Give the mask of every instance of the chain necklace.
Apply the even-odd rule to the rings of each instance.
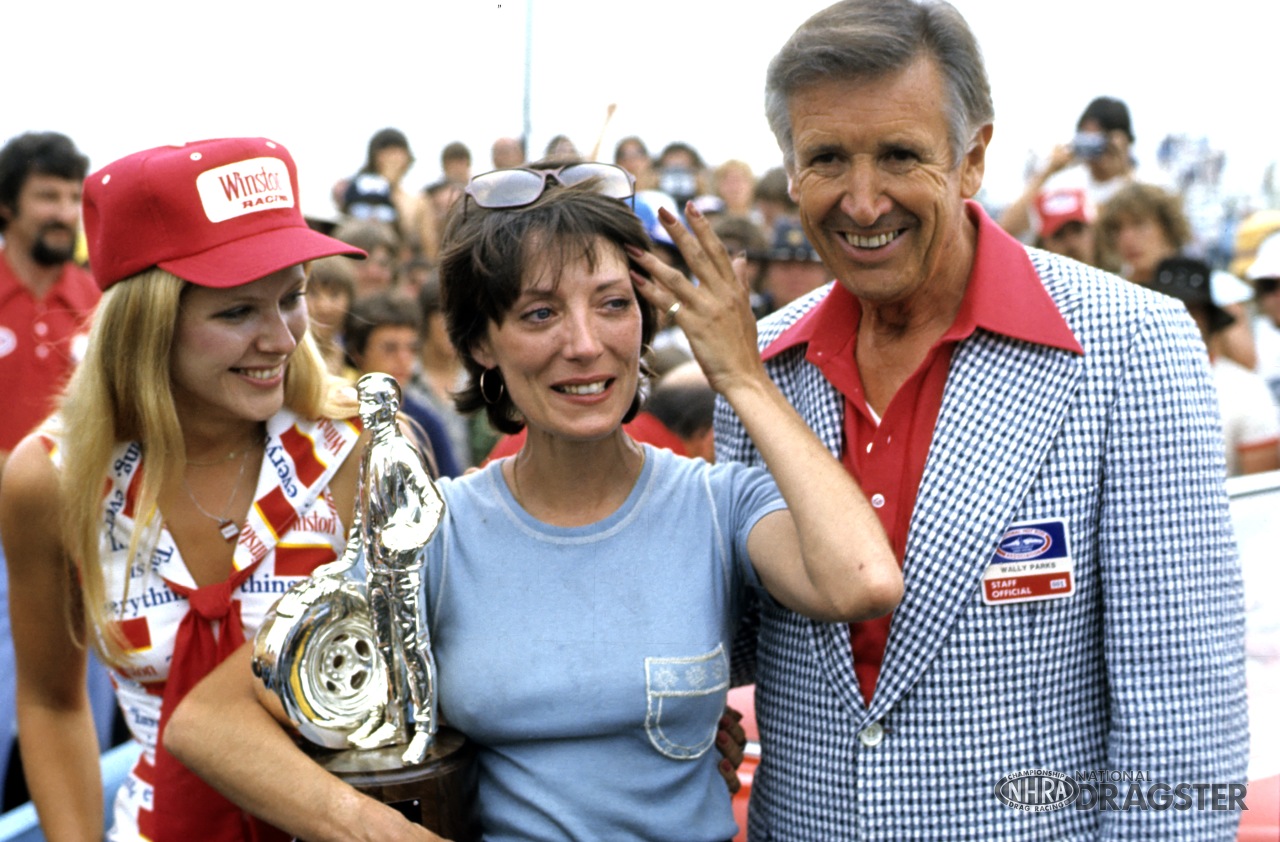
[[[255,448],[251,446],[244,449],[239,473],[227,502],[224,506],[224,514],[220,517],[215,515],[206,510],[195,497],[184,473],[183,480],[183,486],[191,501],[201,514],[218,524],[219,531],[224,539],[229,543],[235,542],[241,531],[240,527],[229,518],[230,511],[246,471],[249,453]]]

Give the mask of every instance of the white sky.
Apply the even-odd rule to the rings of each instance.
[[[405,131],[419,160],[406,182],[415,188],[439,176],[439,150],[452,139],[471,146],[476,172],[487,170],[492,139],[522,131],[526,0],[309,0],[112,0],[5,0],[0,26],[5,82],[0,114],[0,141],[29,129],[55,129],[71,135],[97,167],[137,149],[182,140],[241,134],[265,134],[286,144],[299,162],[304,210],[329,214],[328,186],[360,167],[369,135],[387,125]],[[1141,161],[1153,164],[1155,144],[1169,132],[1202,135],[1229,154],[1225,180],[1234,193],[1256,193],[1266,163],[1280,159],[1280,107],[1275,106],[1280,1],[1225,0],[1178,7],[1163,0],[953,0],[975,30],[986,57],[998,114],[985,187],[992,202],[1007,202],[1019,192],[1026,159],[1068,139],[1078,114],[1095,94],[1118,96],[1131,105]],[[562,132],[587,152],[602,134],[606,157],[619,137],[638,133],[655,153],[670,140],[689,141],[713,164],[732,157],[745,159],[759,172],[781,160],[762,113],[765,65],[792,30],[828,0],[769,2],[709,0],[534,0],[531,153]],[[610,102],[618,106],[607,128],[602,125]]]

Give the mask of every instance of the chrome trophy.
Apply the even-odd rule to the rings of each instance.
[[[386,374],[370,373],[357,382],[360,416],[371,439],[362,455],[356,509],[343,557],[319,568],[283,596],[267,616],[255,639],[253,669],[265,687],[278,695],[288,716],[304,738],[324,748],[368,750],[395,747],[384,762],[409,766],[423,763],[435,742],[438,724],[435,664],[421,610],[423,551],[444,516],[444,503],[420,450],[401,431],[396,420],[401,394],[397,382]],[[363,578],[351,575],[363,564]]]

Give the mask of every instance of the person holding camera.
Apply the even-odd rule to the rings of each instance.
[[[1135,162],[1131,151],[1134,141],[1131,119],[1128,108],[1122,100],[1103,96],[1091,101],[1077,122],[1076,133],[1070,142],[1055,147],[1045,164],[1032,175],[1023,194],[1005,210],[999,220],[1001,226],[1014,237],[1022,237],[1031,229],[1040,230],[1036,216],[1036,200],[1042,193],[1052,189],[1083,188],[1093,206],[1101,206],[1116,190],[1135,179]]]

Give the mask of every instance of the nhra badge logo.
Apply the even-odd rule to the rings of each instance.
[[[1046,531],[1035,528],[1024,527],[1011,529],[1003,537],[996,549],[996,556],[1013,561],[1034,559],[1045,554],[1053,545],[1052,536]]]
[[[1063,773],[1051,770],[1032,769],[1015,772],[1000,779],[995,786],[995,796],[1003,804],[1027,812],[1052,812],[1068,807],[1078,799],[1081,791],[1080,784]]]

